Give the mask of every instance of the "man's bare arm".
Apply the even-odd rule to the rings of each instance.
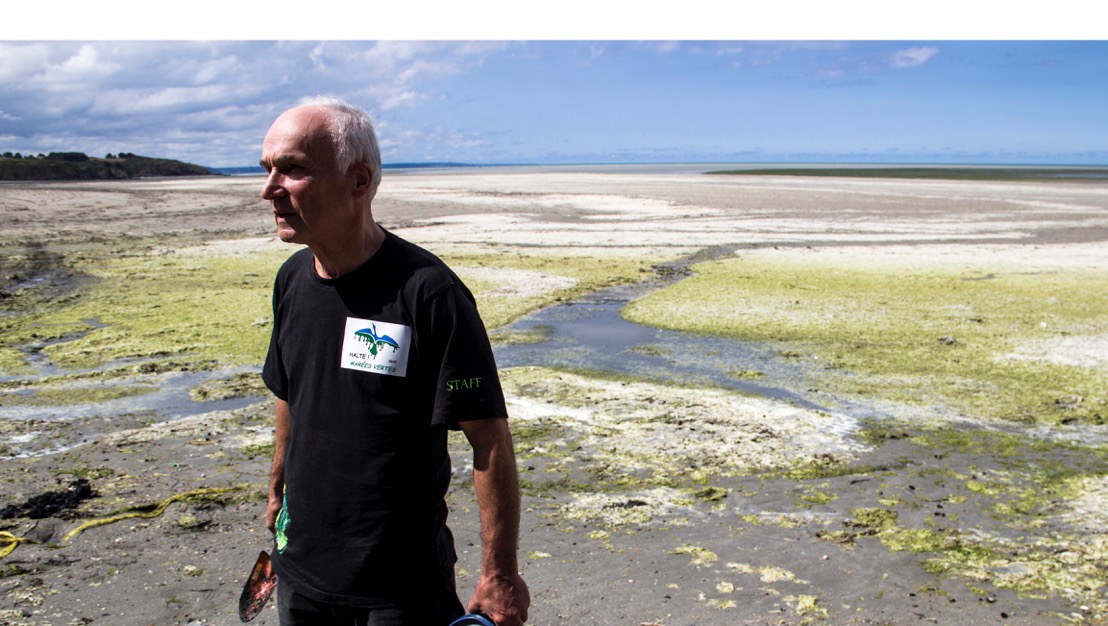
[[[480,611],[489,615],[498,626],[521,626],[526,619],[530,601],[529,591],[518,571],[518,548],[520,505],[520,497],[515,455],[510,432],[506,418],[461,421],[461,428],[473,448],[475,490],[480,510],[483,546],[481,576],[468,608],[471,612]]]
[[[276,402],[276,418],[274,452],[271,468],[267,509],[266,516],[266,527],[271,533],[275,532],[276,519],[281,510],[283,503],[284,479],[284,467],[285,453],[289,437],[291,414],[287,402],[279,399]]]

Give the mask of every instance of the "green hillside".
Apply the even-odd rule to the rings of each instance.
[[[182,176],[203,176],[218,175],[206,167],[174,160],[148,157],[125,153],[97,158],[78,152],[53,152],[46,155],[24,156],[17,153],[4,152],[0,159],[0,180],[9,181],[101,180],[119,180],[149,177]]]

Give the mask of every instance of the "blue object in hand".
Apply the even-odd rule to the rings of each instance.
[[[464,615],[451,623],[450,626],[495,626],[495,623],[485,615],[480,613]]]

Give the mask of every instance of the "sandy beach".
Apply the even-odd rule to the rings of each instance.
[[[501,362],[524,488],[521,569],[532,591],[531,625],[682,626],[725,624],[1108,624],[1108,289],[1108,184],[728,176],[642,171],[534,171],[522,169],[387,172],[373,209],[384,227],[444,257],[474,290]],[[271,275],[292,248],[276,240],[257,177],[0,186],[0,493],[0,603],[0,625],[235,625],[238,594],[254,558],[272,542],[263,524],[274,406],[257,379],[268,333]],[[589,356],[587,342],[554,349],[571,324],[529,320],[541,310],[572,310],[598,291],[627,317],[676,334],[629,341],[625,354]],[[908,300],[913,284],[933,291],[937,321],[920,334],[918,360],[938,370],[914,370],[873,349],[870,336],[830,340],[829,328],[887,324],[891,335],[919,326]],[[457,541],[459,590],[465,601],[479,572],[479,531],[465,446],[455,437],[451,525]],[[616,371],[601,356],[671,368]],[[277,624],[271,605],[252,623]],[[516,358],[514,345],[537,346]]]

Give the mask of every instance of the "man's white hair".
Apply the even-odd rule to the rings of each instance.
[[[329,129],[336,152],[336,163],[341,172],[346,172],[353,164],[364,161],[373,169],[369,199],[374,197],[381,180],[382,172],[380,151],[372,118],[365,110],[340,98],[328,95],[319,95],[303,101],[302,105],[325,108],[331,113]]]

